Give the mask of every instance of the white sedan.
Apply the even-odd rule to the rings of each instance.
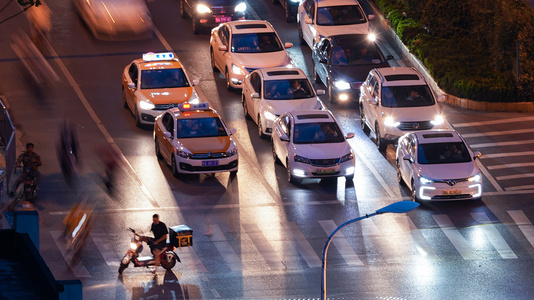
[[[272,133],[272,127],[274,119],[285,112],[296,110],[321,109],[325,109],[324,105],[317,95],[325,94],[325,90],[318,90],[316,94],[309,80],[303,71],[298,68],[267,68],[257,70],[246,76],[243,84],[242,95],[242,100],[245,117],[251,118],[258,126],[259,137],[264,138]]]
[[[241,89],[243,81],[246,75],[257,69],[272,67],[293,67],[293,62],[286,49],[292,47],[293,43],[288,43],[282,44],[281,40],[273,27],[268,21],[260,20],[242,20],[223,23],[211,31],[210,44],[210,53],[212,69],[224,73],[228,90]]]
[[[329,110],[304,110],[284,113],[274,121],[272,137],[272,149],[275,162],[279,162],[286,167],[288,181],[294,184],[298,184],[305,178],[323,178],[345,176],[349,185],[353,181],[355,169],[355,159],[353,151],[347,140],[354,137],[354,133],[349,133],[345,136],[335,118]]]
[[[452,130],[433,130],[431,131],[419,131],[403,135],[399,140],[396,155],[396,165],[399,183],[406,183],[411,191],[413,201],[428,200],[440,201],[449,200],[465,200],[480,199],[482,194],[482,180],[480,171],[474,160],[481,156],[480,152],[472,152],[458,133]]]

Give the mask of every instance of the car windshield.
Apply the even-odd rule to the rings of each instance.
[[[366,22],[366,19],[359,5],[345,5],[341,6],[321,7],[317,8],[317,25],[327,26],[344,25],[362,24]]]
[[[273,100],[283,100],[300,99],[313,97],[315,96],[314,91],[308,79],[284,79],[282,80],[270,80],[264,82],[264,99]]]
[[[344,138],[336,122],[317,122],[315,123],[305,123],[295,124],[293,139],[293,144],[300,144],[323,143],[339,143],[344,142]]]
[[[362,40],[355,40],[349,41],[345,40],[343,44],[335,45],[331,53],[330,65],[356,65],[379,64],[383,63],[384,59],[375,43],[371,42],[366,39]]]
[[[274,32],[265,32],[263,33],[258,33],[236,34],[232,36],[231,52],[238,53],[258,53],[273,52],[280,51],[284,49],[281,42],[277,36]]]
[[[426,85],[419,85],[415,86],[396,86],[382,87],[381,96],[381,105],[385,107],[415,107],[430,106],[435,104],[434,99],[428,86]]]
[[[215,117],[210,117],[206,118],[179,119],[177,119],[177,138],[189,138],[208,137],[227,136],[227,133],[220,119]]]
[[[143,70],[141,74],[141,89],[153,89],[170,88],[189,87],[190,85],[182,69],[180,68],[176,68],[172,69]]]
[[[472,160],[466,146],[463,142],[451,142],[447,143],[439,143],[419,144],[418,150],[418,154],[417,159],[419,164],[440,164],[459,163],[463,163],[472,161]]]

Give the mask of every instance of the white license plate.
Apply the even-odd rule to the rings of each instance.
[[[444,190],[443,193],[443,195],[457,195],[461,194],[461,190]]]
[[[323,169],[317,169],[317,174],[330,174],[335,173],[335,169],[333,168],[325,168]]]
[[[207,167],[213,166],[217,166],[219,165],[219,161],[202,161],[202,166]]]

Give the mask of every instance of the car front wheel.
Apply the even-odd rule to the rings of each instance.
[[[404,183],[400,169],[400,165],[399,161],[396,161],[397,181],[398,179],[399,184],[403,185]]]
[[[360,105],[360,118],[361,128],[363,132],[367,135],[369,135],[370,131],[369,127],[367,126],[365,116],[363,111],[363,107],[364,106]]]
[[[385,141],[381,136],[380,129],[378,124],[375,125],[376,144],[379,151],[385,151],[387,147],[387,143]]]
[[[265,139],[266,137],[266,136],[263,131],[265,130],[263,130],[262,121],[260,116],[259,114],[257,119],[258,125],[258,134],[260,138]]]
[[[416,202],[420,200],[417,197],[417,191],[414,185],[414,181],[412,178],[411,185],[411,199]]]
[[[172,161],[171,166],[173,174],[173,175],[175,178],[179,178],[180,177],[180,173],[178,171],[178,166],[176,160],[174,156],[174,153],[171,160]]]
[[[245,118],[247,119],[251,119],[250,112],[249,112],[245,97],[246,96],[242,95],[242,104]]]
[[[292,171],[291,166],[289,163],[289,161],[288,159],[286,164],[287,166],[287,172],[288,182],[292,183],[293,184],[300,184],[302,180],[292,175]]]

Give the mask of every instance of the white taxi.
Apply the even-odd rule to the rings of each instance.
[[[354,137],[354,133],[350,133],[345,136],[337,121],[329,110],[304,110],[288,112],[283,114],[275,120],[272,135],[272,151],[275,162],[279,162],[286,167],[288,181],[294,184],[299,184],[305,178],[324,178],[345,176],[349,185],[353,181],[355,169],[355,159],[353,151],[347,140]]]
[[[196,104],[184,103],[173,109],[169,109],[156,118],[153,135],[155,143],[155,151],[157,156],[171,166],[174,176],[178,177],[182,174],[193,174],[208,173],[229,172],[234,176],[238,170],[238,150],[231,136],[236,130],[228,130],[218,113],[214,109],[210,108],[207,102]]]
[[[314,109],[325,109],[323,102],[316,96],[325,94],[325,90],[318,90],[316,94],[306,74],[299,68],[267,68],[257,70],[246,76],[243,84],[242,95],[242,100],[245,117],[251,118],[258,126],[259,137],[264,138],[272,133],[272,126],[274,119],[283,113],[288,111]]]
[[[124,107],[131,110],[138,126],[145,124],[153,124],[156,117],[160,115],[164,110],[175,107],[179,104],[184,102],[195,103],[199,103],[199,98],[193,86],[199,83],[198,79],[191,81],[181,62],[175,56],[173,52],[155,53],[144,53],[142,58],[135,60],[125,67],[122,77],[122,99]]]
[[[357,0],[305,0],[300,3],[297,16],[299,38],[302,44],[306,43],[312,50],[315,44],[322,38],[334,35],[349,34],[370,34],[369,21],[375,19],[374,15],[367,16]]]
[[[228,90],[241,89],[243,81],[246,75],[257,69],[272,67],[293,67],[293,62],[286,49],[292,47],[292,43],[282,43],[278,35],[273,27],[268,21],[262,20],[243,20],[223,23],[211,30],[210,45],[210,53],[212,70],[223,72],[226,79],[226,85]]]
[[[438,201],[453,200],[467,200],[480,199],[482,194],[482,178],[479,169],[474,160],[481,156],[480,152],[472,152],[466,144],[462,137],[454,130],[433,130],[431,131],[421,131],[405,134],[400,138],[396,152],[396,166],[399,183],[406,183],[410,189],[413,201],[426,200]]]

